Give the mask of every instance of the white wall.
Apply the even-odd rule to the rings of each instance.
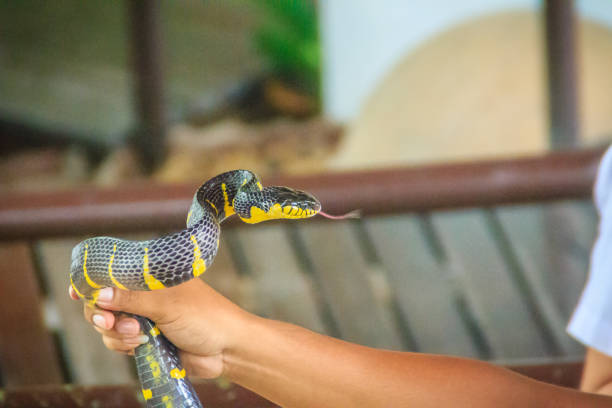
[[[363,102],[381,79],[401,57],[420,45],[424,40],[452,26],[472,18],[505,10],[516,9],[537,9],[541,6],[538,0],[379,0],[324,0],[319,2],[323,56],[323,101],[325,113],[330,117],[341,122],[348,122],[358,114]],[[577,4],[580,15],[612,25],[612,0],[580,0]]]

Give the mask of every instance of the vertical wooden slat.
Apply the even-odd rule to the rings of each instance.
[[[546,320],[564,355],[582,355],[583,347],[569,337],[565,331],[569,315],[575,306],[576,299],[582,288],[588,267],[590,250],[596,231],[592,207],[588,208],[584,203],[555,203],[547,206],[522,206],[496,209],[495,212],[508,238],[512,251],[516,254],[519,265],[523,272],[535,302],[539,304],[542,315]],[[550,210],[554,216],[563,213],[564,217],[552,225]]]
[[[246,227],[240,229],[240,241],[256,283],[261,311],[266,316],[296,324],[318,332],[325,333],[325,327],[319,316],[316,300],[317,298],[313,292],[313,285],[301,271],[300,267],[283,227],[279,225],[269,226]]]
[[[302,224],[298,230],[313,269],[312,273],[319,284],[343,339],[365,345],[391,349],[403,349],[402,339],[394,320],[389,296],[387,296],[388,288],[376,288],[373,272],[365,260],[348,222],[317,222]],[[378,282],[379,286],[388,285],[385,283]]]
[[[0,244],[0,308],[2,315],[0,322],[0,363],[2,371],[2,377],[6,386],[11,386],[41,384],[54,384],[63,382],[57,351],[51,336],[44,326],[42,317],[40,291],[35,274],[31,250],[26,241]]]
[[[391,286],[396,295],[401,314],[406,320],[419,352],[459,355],[469,357],[480,357],[478,347],[472,340],[469,332],[463,323],[457,303],[458,290],[452,276],[446,273],[428,246],[425,235],[420,227],[417,216],[391,216],[387,217],[373,217],[365,221],[367,230],[371,237],[381,261],[387,272]]]
[[[218,252],[212,265],[200,278],[212,287],[230,300],[246,310],[253,311],[257,309],[258,301],[256,294],[255,285],[252,277],[240,274],[232,256],[230,248],[230,242],[233,238],[232,235],[237,231],[222,231]]]
[[[477,210],[433,214],[432,220],[447,257],[449,268],[455,271],[465,293],[475,311],[481,327],[490,343],[492,358],[524,358],[550,355],[529,307],[525,304],[524,299],[500,253],[494,242],[482,213]]]
[[[555,204],[550,206],[545,213],[545,226],[547,233],[547,243],[548,257],[551,263],[555,296],[565,318],[569,318],[575,307],[586,279],[589,265],[589,248],[595,237],[595,228],[592,229],[590,234],[583,232],[587,226],[587,222],[583,220],[579,209],[570,205]]]

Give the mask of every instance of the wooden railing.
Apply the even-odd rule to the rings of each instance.
[[[289,177],[271,177],[265,180],[265,185],[289,185],[314,193],[320,200],[328,213],[341,213],[357,208],[365,215],[413,212],[477,206],[481,207],[590,197],[602,149],[594,150],[559,152],[537,157],[364,171]],[[97,233],[146,231],[169,228],[181,228],[196,185],[147,185],[121,186],[113,189],[82,189],[62,192],[18,193],[5,196],[0,203],[0,240],[10,240]]]
[[[61,384],[63,377],[57,346],[44,326],[40,315],[41,301],[30,243],[41,238],[117,232],[149,231],[181,228],[196,185],[162,186],[141,185],[109,189],[81,189],[73,191],[5,194],[0,204],[0,293],[0,352],[1,381],[8,390],[2,392],[1,404],[43,406],[47,404],[70,407],[73,401],[99,401],[102,405],[135,406],[137,402],[133,387],[75,387],[68,389],[50,385],[39,388],[39,384]],[[553,153],[538,157],[446,165],[435,165],[383,170],[317,175],[305,177],[275,177],[264,180],[266,185],[276,184],[293,186],[315,193],[329,213],[340,213],[359,208],[365,216],[478,206],[483,207],[590,197],[601,150],[580,151]],[[509,367],[537,379],[565,386],[577,386],[582,363],[574,361]],[[228,394],[211,383],[197,384],[198,391],[207,394],[206,400],[219,399],[219,407]],[[232,392],[243,402],[242,406],[267,406],[265,401],[236,386]]]
[[[138,408],[142,406],[138,398],[140,391],[136,386],[74,386],[69,388],[57,386],[36,386],[19,388],[6,391],[0,401],[0,407],[51,407],[80,408],[84,406]],[[207,406],[219,408],[252,407],[265,408],[278,406],[269,401],[241,387],[233,386],[229,392],[211,383],[195,383],[195,389]],[[567,387],[576,387],[579,381],[582,363],[564,363],[518,366],[509,367],[517,372],[542,381]]]

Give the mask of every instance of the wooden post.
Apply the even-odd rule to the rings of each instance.
[[[579,120],[576,72],[576,44],[575,17],[573,8],[574,0],[545,0],[545,27],[549,106],[550,142],[552,148],[567,148],[576,147],[579,142]]]
[[[162,57],[162,38],[160,18],[160,0],[127,0],[131,42],[135,106],[138,119],[134,141],[142,159],[143,168],[150,171],[160,164],[163,158],[165,150],[166,118],[166,113],[164,97]]]
[[[545,0],[546,45],[548,80],[550,139],[551,149],[563,149],[574,148],[579,145],[579,115],[576,71],[576,38],[574,4],[574,0]],[[566,208],[552,208],[545,212],[545,223],[550,235],[547,241],[555,274],[553,279],[556,284],[555,298],[564,316],[569,316],[576,304],[579,288],[584,281],[584,271],[580,271],[572,266],[573,255],[566,250],[564,243],[575,231],[571,216]]]

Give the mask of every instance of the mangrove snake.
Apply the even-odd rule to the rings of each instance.
[[[108,237],[94,237],[81,242],[73,248],[70,278],[72,287],[79,297],[91,305],[95,304],[100,289],[111,286],[121,289],[136,290],[156,290],[177,285],[200,275],[212,264],[219,245],[220,223],[234,213],[245,223],[255,223],[275,219],[297,219],[311,217],[319,213],[330,218],[345,218],[330,216],[322,212],[320,202],[310,194],[285,187],[263,187],[256,175],[247,170],[236,170],[221,174],[207,181],[195,193],[187,218],[187,228],[179,232],[148,241],[132,241]],[[176,348],[159,330],[153,321],[141,316],[132,316],[139,321],[142,330],[148,337],[148,342],[135,348],[135,358],[143,395],[148,407],[198,407],[202,406],[181,365]]]

